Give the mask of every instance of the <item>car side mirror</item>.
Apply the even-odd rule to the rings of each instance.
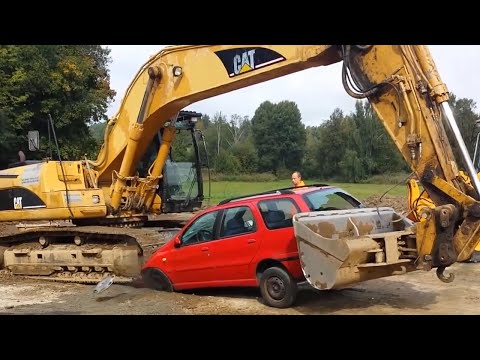
[[[181,245],[181,241],[179,237],[176,237],[174,240],[174,246],[175,248],[179,248]]]

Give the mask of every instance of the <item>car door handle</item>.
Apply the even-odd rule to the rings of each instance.
[[[256,242],[256,239],[248,239],[247,242],[247,244],[252,244]]]
[[[202,247],[201,250],[203,252],[209,251],[209,247]]]

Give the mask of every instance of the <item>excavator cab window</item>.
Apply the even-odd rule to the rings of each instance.
[[[153,140],[149,146],[142,159],[138,163],[137,170],[139,177],[147,177],[148,175],[149,169],[155,160],[157,156],[160,143],[160,139],[161,133],[155,136]]]
[[[197,183],[196,175],[195,163],[189,162],[176,162],[168,159],[165,165],[164,174],[164,185],[167,196],[167,199],[170,199],[174,201],[188,201],[187,198],[194,198],[198,196],[198,187],[194,185]]]
[[[159,183],[159,187],[158,192],[163,200],[162,205],[162,212],[167,213],[175,212],[192,211],[201,207],[203,199],[203,187],[202,168],[205,164],[204,156],[201,156],[202,147],[197,143],[204,138],[199,136],[199,132],[195,128],[196,121],[192,120],[202,117],[202,114],[188,111],[181,111],[176,120],[176,124],[177,132],[168,157],[162,172],[162,178]],[[144,177],[148,176],[149,169],[156,159],[162,140],[163,129],[161,129],[153,140],[142,159],[138,164],[137,171],[140,177]]]
[[[42,160],[27,160],[26,154],[22,150],[18,150],[18,158],[14,161],[8,164],[7,168],[14,168],[27,165],[36,164],[42,162]],[[39,131],[33,130],[28,132],[28,150],[32,152],[40,151],[40,142]]]

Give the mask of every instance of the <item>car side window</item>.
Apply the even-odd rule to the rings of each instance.
[[[226,209],[224,213],[225,214],[222,223],[220,237],[222,238],[253,232],[256,230],[256,225],[254,217],[249,207],[245,206],[240,206],[242,207],[237,207]]]
[[[299,212],[298,206],[293,199],[287,198],[277,199],[267,200],[259,202],[258,206],[265,224],[269,230],[284,228],[293,226],[292,219],[295,213]]]
[[[209,241],[213,240],[215,232],[214,229],[215,222],[218,215],[218,211],[213,211],[215,212],[210,212],[201,216],[192,223],[182,236],[181,241],[183,245],[189,245],[202,242]]]

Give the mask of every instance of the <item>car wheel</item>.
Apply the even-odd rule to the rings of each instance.
[[[263,299],[268,306],[279,308],[286,308],[291,306],[295,302],[298,290],[296,281],[291,277],[287,271],[279,267],[271,267],[263,272],[260,278],[260,291]]]
[[[173,287],[171,282],[165,274],[161,271],[155,268],[149,268],[142,272],[142,278],[144,283],[146,287],[157,290],[162,291],[173,292]]]

